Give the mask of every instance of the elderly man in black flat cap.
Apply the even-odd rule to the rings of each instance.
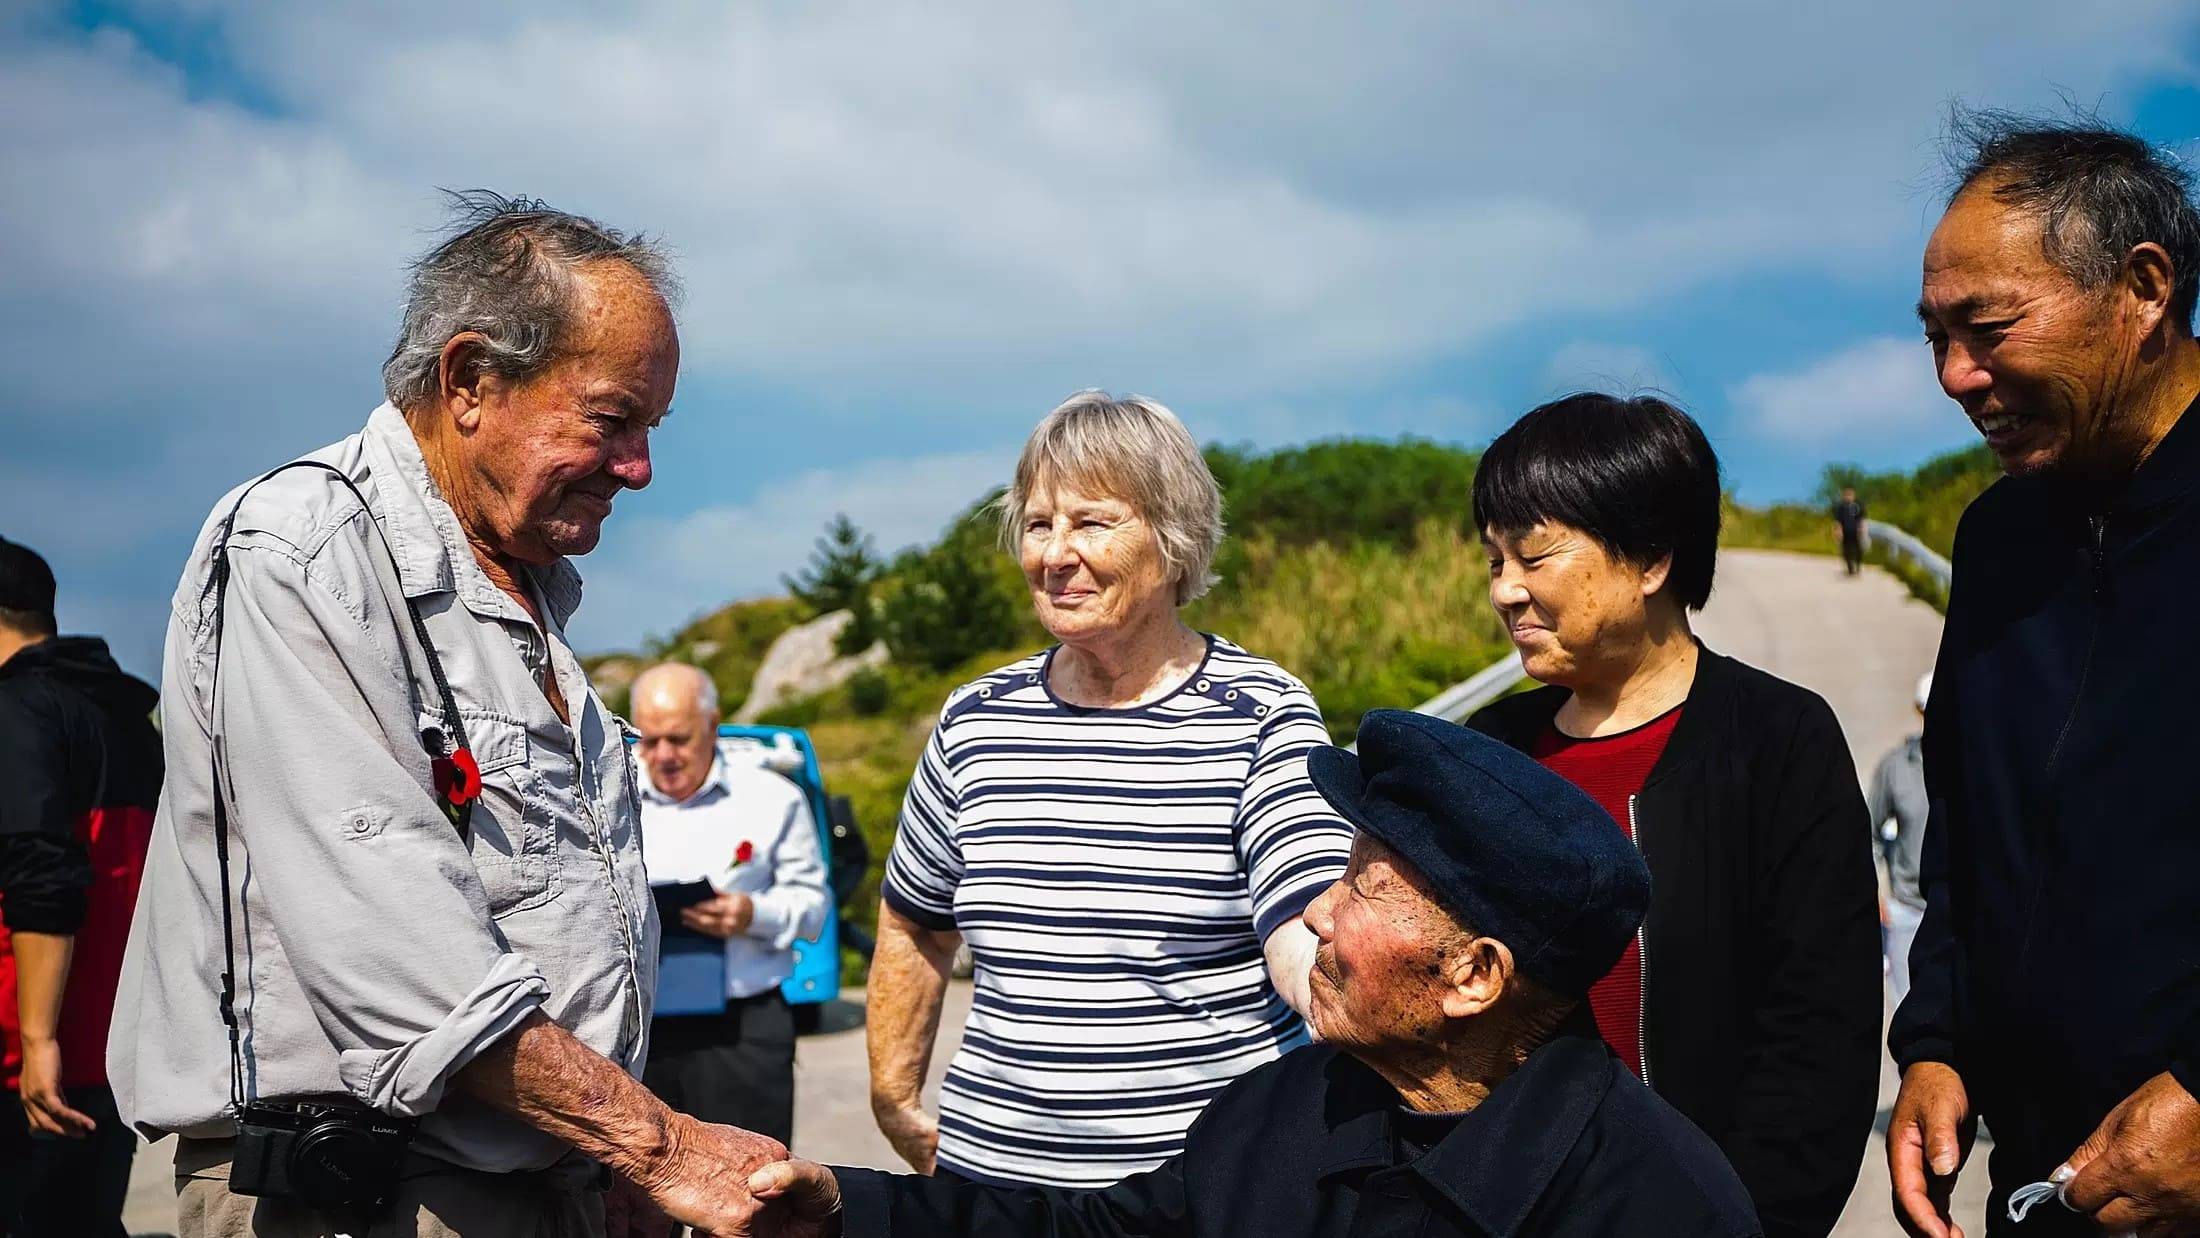
[[[1740,1183],[1711,1140],[1633,1078],[1583,1016],[1582,997],[1632,939],[1649,899],[1649,874],[1640,856],[1593,800],[1528,757],[1477,733],[1419,714],[1378,710],[1363,721],[1360,754],[1319,748],[1308,759],[1314,784],[1358,829],[1348,871],[1304,913],[1320,942],[1312,982],[1312,1021],[1319,1040],[1221,1089],[1192,1128],[1183,1154],[1104,1190],[1005,1188],[788,1161],[762,1168],[748,1182],[756,1210],[747,1233],[774,1238],[838,1235],[1047,1235],[1056,1238],[1423,1236],[1760,1235],[1760,1226]]]

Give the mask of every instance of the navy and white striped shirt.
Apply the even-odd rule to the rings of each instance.
[[[1108,1185],[1175,1155],[1198,1112],[1226,1083],[1305,1041],[1303,1024],[1270,985],[1262,950],[1267,933],[1294,917],[1345,868],[1351,833],[1306,779],[1306,752],[1329,740],[1309,690],[1278,666],[1211,635],[1206,660],[1175,692],[1148,704],[1122,709],[1081,708],[1060,701],[1046,683],[1051,649],[998,670],[952,693],[912,780],[883,882],[884,900],[920,925],[961,931],[978,964],[973,1010],[943,1088],[938,1162],[977,1180],[1083,1187]]]

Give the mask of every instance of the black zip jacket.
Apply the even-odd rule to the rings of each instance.
[[[1643,928],[1643,1060],[1651,1087],[1719,1144],[1749,1191],[1769,1238],[1822,1238],[1832,1230],[1854,1185],[1876,1110],[1882,1000],[1880,954],[1868,816],[1848,747],[1830,706],[1812,692],[1705,649],[1675,731],[1633,805],[1636,836],[1652,874],[1652,900]],[[1476,714],[1467,724],[1525,751],[1549,725],[1569,690],[1548,686],[1499,701]]]
[[[1539,1048],[1424,1153],[1402,1148],[1399,1094],[1372,1069],[1330,1045],[1308,1045],[1238,1078],[1216,1095],[1187,1134],[1183,1153],[1100,1191],[990,1186],[952,1179],[835,1168],[843,1195],[845,1234],[920,1238],[1753,1238],[1761,1234],[1740,1185],[1703,1134],[1638,1085],[1585,1021]]]
[[[2192,647],[2200,605],[2200,420],[2190,409],[2124,485],[2089,492],[2044,478],[1998,480],[1965,513],[1954,544],[1955,574],[1924,735],[1930,813],[1920,872],[1928,909],[1911,956],[1913,987],[1895,1020],[1889,1043],[1900,1066],[1931,1060],[1954,1065],[1995,1140],[1991,1169],[1996,1199],[2011,1186],[2046,1178],[2124,1097],[2165,1069],[2197,1095],[2200,1091],[2200,779],[2194,778],[2193,711],[2200,698],[2200,661]]]
[[[83,817],[96,808],[129,806],[151,814],[162,780],[162,751],[149,715],[158,700],[153,688],[118,668],[101,639],[64,635],[26,646],[0,666],[0,922],[15,930],[73,935],[83,922],[94,871],[82,835]]]

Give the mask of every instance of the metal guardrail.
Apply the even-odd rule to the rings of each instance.
[[[1462,721],[1479,709],[1504,695],[1526,675],[1517,653],[1512,653],[1416,707],[1414,711],[1456,722]]]
[[[1867,520],[1865,524],[1868,536],[1875,541],[1883,544],[1889,549],[1910,559],[1935,578],[1943,590],[1949,587],[1952,576],[1952,567],[1948,560],[1903,529],[1881,521]]]
[[[1508,693],[1526,674],[1515,652],[1416,707],[1414,711],[1461,723],[1477,710]],[[1900,527],[1877,520],[1866,520],[1867,536],[1917,563],[1946,589],[1949,585],[1953,571],[1948,560]]]
[[[1508,655],[1418,706],[1413,711],[1461,723],[1480,708],[1503,696],[1526,676],[1517,653]],[[1347,749],[1357,751],[1355,743]]]

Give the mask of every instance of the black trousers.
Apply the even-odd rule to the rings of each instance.
[[[136,1134],[121,1120],[110,1088],[97,1086],[65,1089],[67,1103],[95,1120],[98,1129],[80,1140],[31,1133],[17,1091],[0,1091],[0,1238],[121,1238],[125,1233],[121,1220],[137,1143]]]
[[[712,1123],[731,1124],[790,1143],[793,1135],[793,1069],[795,1034],[792,1013],[779,988],[749,998],[729,1000],[723,1014],[662,1016],[652,1023],[650,1052],[643,1078],[646,1085],[673,1108]]]
[[[1864,549],[1861,539],[1843,536],[1841,551],[1847,573],[1854,575],[1859,573],[1863,561]]]

